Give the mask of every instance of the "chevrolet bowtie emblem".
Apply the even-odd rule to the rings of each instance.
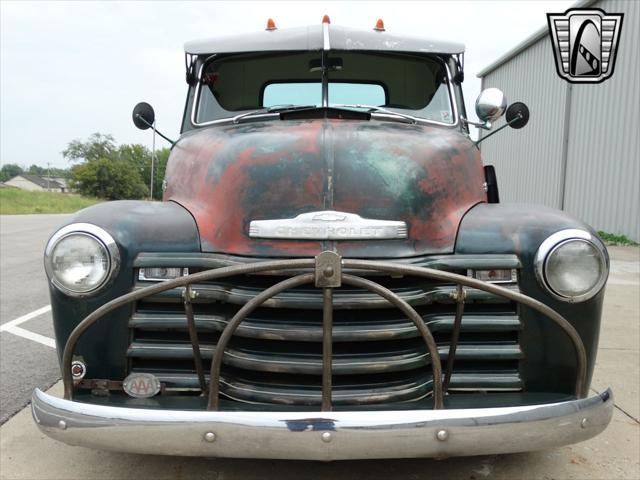
[[[377,239],[396,239],[407,238],[407,224],[402,221],[395,221],[367,219],[355,214],[333,211],[319,211],[302,214],[290,219],[254,220],[250,222],[249,236],[253,238],[324,240],[354,240]]]

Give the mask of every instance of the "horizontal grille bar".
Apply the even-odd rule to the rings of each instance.
[[[255,348],[231,347],[225,351],[224,364],[252,371],[256,371],[321,375],[322,371],[322,352],[307,353],[301,352],[283,352],[282,349],[260,350]],[[425,349],[417,346],[410,348],[382,351],[371,351],[356,353],[334,351],[332,366],[334,375],[374,373],[416,369],[429,364],[429,356]],[[515,360],[522,358],[522,352],[518,343],[510,344],[482,345],[468,345],[460,344],[455,357],[460,360],[490,360],[494,361]],[[192,350],[189,344],[134,342],[128,347],[127,356],[140,359],[192,359]],[[203,359],[211,359],[216,346],[201,343],[200,350]],[[437,346],[441,359],[447,359],[448,345],[444,344]]]
[[[322,326],[320,320],[302,316],[291,319],[275,318],[260,318],[255,315],[244,321],[236,332],[236,336],[248,338],[297,341],[318,342],[322,341]],[[333,330],[333,341],[340,342],[382,340],[393,340],[403,338],[416,338],[420,335],[414,325],[406,319],[397,318],[395,310],[392,318],[388,319],[371,314],[367,320],[353,321],[335,319]],[[160,311],[136,311],[129,322],[130,328],[144,330],[177,330],[186,333],[187,323],[184,313]],[[485,314],[471,314],[466,315],[462,328],[462,332],[493,332],[516,331],[521,329],[521,322],[517,315],[505,313]],[[199,332],[221,332],[228,323],[233,314],[195,314],[195,323]],[[454,320],[454,314],[423,314],[424,320],[432,332],[451,332]]]
[[[229,303],[235,305],[244,305],[265,288],[250,288],[232,284],[214,283],[208,284],[193,284],[192,289],[196,295],[193,301],[194,304],[215,301]],[[448,285],[431,287],[414,288],[408,287],[390,289],[403,300],[413,306],[426,305],[436,303],[451,303],[456,287]],[[301,308],[322,309],[322,298],[315,289],[292,289],[264,302],[263,307],[276,308]],[[347,289],[339,289],[334,294],[334,309],[372,309],[387,308],[391,306],[386,300],[374,294],[359,290]],[[466,290],[467,300],[491,303],[508,303],[506,299],[475,289],[470,288]],[[172,289],[147,298],[146,302],[159,302],[182,303],[182,289]],[[147,282],[138,282],[133,290],[139,290],[150,284]],[[519,291],[516,285],[504,285],[514,291]]]
[[[428,395],[432,388],[432,379],[427,376],[412,376],[406,375],[402,378],[386,378],[375,381],[371,379],[356,383],[352,380],[346,382],[334,381],[332,397],[336,405],[356,405],[376,403],[391,403],[416,401]],[[296,385],[275,379],[269,382],[227,375],[221,379],[222,387],[221,392],[225,397],[242,402],[270,404],[274,403],[296,405],[319,405],[321,401],[321,387],[319,383],[312,385]],[[453,373],[450,390],[518,391],[523,387],[517,370],[502,372]],[[136,372],[154,373],[165,386],[167,390],[196,392],[199,388],[196,374],[157,372],[146,369],[135,369]]]

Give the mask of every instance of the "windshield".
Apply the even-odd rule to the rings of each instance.
[[[235,55],[210,59],[203,67],[194,113],[195,124],[200,124],[231,117],[250,111],[263,108],[301,105],[322,106],[322,61],[320,52],[287,52],[267,55]],[[439,58],[413,55],[331,51],[328,57],[328,106],[363,105],[382,107],[386,109],[440,123],[453,124],[454,118],[445,65]]]

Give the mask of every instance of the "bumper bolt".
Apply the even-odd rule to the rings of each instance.
[[[332,436],[330,432],[325,432],[321,434],[321,438],[323,442],[327,443],[331,442],[332,438]]]
[[[58,423],[58,427],[63,430],[65,430],[67,427],[67,425],[65,421],[64,420],[60,420]]]
[[[204,436],[205,441],[210,442],[210,443],[215,441],[216,440],[216,436],[215,433],[211,432],[207,432]]]
[[[440,441],[446,441],[448,438],[449,434],[447,430],[441,429],[443,430],[439,430],[436,434],[436,438]]]

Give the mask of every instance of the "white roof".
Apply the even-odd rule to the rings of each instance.
[[[279,51],[310,51],[322,49],[324,40],[322,23],[318,25],[284,29],[267,30],[248,34],[240,34],[192,41],[185,43],[185,52],[191,54],[202,54],[248,52]],[[352,50],[429,53],[455,54],[464,52],[464,44],[421,37],[409,36],[398,36],[385,31],[365,30],[329,25],[329,44],[331,50]]]

